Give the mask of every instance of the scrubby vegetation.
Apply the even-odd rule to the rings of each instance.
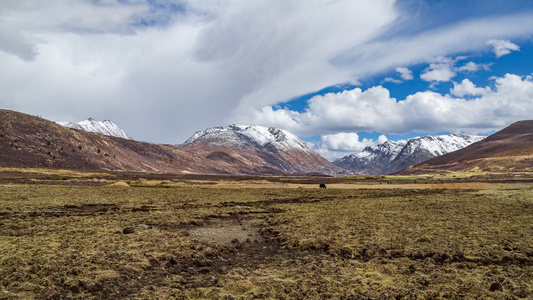
[[[112,174],[84,174],[68,172],[36,176],[32,184],[16,184],[1,180],[0,188],[0,299],[57,299],[62,298],[85,299],[163,299],[167,298],[218,299],[515,299],[533,298],[533,189],[524,184],[464,189],[389,187],[380,183],[422,180],[418,178],[368,178],[357,182],[375,189],[318,189],[318,184],[301,184],[302,188],[283,188],[286,184],[257,189],[257,181],[240,188],[213,188],[220,180],[198,180],[174,178],[144,179],[134,175],[120,181]],[[447,184],[461,184],[463,179],[446,178]],[[28,174],[22,171],[10,175],[14,183],[18,174]],[[434,180],[424,187],[436,184]]]

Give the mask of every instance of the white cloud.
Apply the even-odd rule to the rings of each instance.
[[[469,100],[431,92],[419,92],[409,96],[405,100],[397,101],[390,97],[389,91],[381,86],[377,86],[364,91],[358,88],[348,91],[317,96],[309,100],[307,110],[303,113],[297,113],[286,110],[269,110],[270,118],[278,114],[291,117],[288,126],[297,134],[304,136],[312,134],[329,134],[337,132],[345,132],[374,131],[390,134],[404,134],[410,132],[421,132],[436,133],[445,131],[452,132],[483,133],[500,128],[518,120],[531,119],[530,113],[533,109],[533,82],[531,76],[522,77],[511,74],[507,74],[495,80],[495,88],[493,92],[489,87],[481,88],[477,87],[468,80],[456,85],[456,90],[452,93],[467,95],[476,95],[480,97]],[[266,120],[261,112],[257,112],[253,118],[262,122]]]
[[[414,79],[413,74],[413,72],[409,69],[405,67],[399,67],[395,70],[399,73],[400,73],[401,78],[405,80],[412,80]]]
[[[446,82],[450,80],[457,75],[454,70],[452,61],[446,61],[448,62],[436,63],[431,63],[429,67],[420,75],[420,78],[425,81],[432,82]]]
[[[377,144],[381,144],[389,140],[388,139],[385,135],[380,135],[378,138]]]
[[[489,71],[490,69],[490,65],[488,64],[478,64],[474,62],[469,62],[464,65],[455,69],[460,72],[472,72],[470,73],[476,72],[482,69],[486,71]]]
[[[497,40],[494,39],[487,41],[486,45],[490,45],[494,47],[494,49],[493,50],[497,57],[500,57],[508,54],[512,51],[519,51],[520,47],[517,45],[513,43],[508,40]]]
[[[486,87],[484,88],[476,87],[469,79],[465,79],[460,83],[453,82],[455,88],[451,89],[450,88],[450,93],[455,96],[457,97],[472,96],[483,96],[488,94],[492,91],[490,87]]]
[[[476,72],[482,69],[487,71],[491,69],[489,64],[478,64],[474,62],[469,62],[459,67],[455,66],[458,62],[467,58],[464,56],[460,56],[453,59],[448,57],[437,57],[434,62],[429,65],[420,76],[421,79],[425,81],[431,82],[435,84],[439,82],[448,82],[457,75],[457,72],[469,72],[471,73]]]
[[[401,84],[402,82],[403,81],[394,78],[388,77],[384,79],[384,82],[391,82],[397,84]]]
[[[9,0],[0,2],[0,28],[8,28],[8,34],[14,37],[9,40],[0,37],[0,86],[4,96],[0,101],[2,107],[40,115],[53,120],[78,121],[90,116],[100,119],[113,119],[135,138],[157,142],[180,143],[197,130],[233,122],[236,116],[255,108],[274,104],[324,87],[356,80],[349,68],[340,68],[331,63],[340,52],[366,43],[377,36],[397,18],[394,0],[379,0],[371,2],[360,0],[321,1],[269,1],[174,1],[184,8],[164,25],[141,26],[140,22],[153,17],[154,12],[148,1],[140,0],[131,5],[117,0],[98,2],[80,0],[22,1]]]
[[[110,0],[96,4],[86,1],[77,1],[55,0],[46,1],[18,0],[7,0],[0,3],[0,29],[0,50],[17,56],[25,61],[32,60],[38,55],[37,44],[46,42],[40,35],[45,32],[86,34],[103,33],[133,34],[134,30],[130,26],[134,21],[135,17],[149,12],[149,5],[143,2],[125,5],[117,0]]]
[[[373,146],[377,144],[375,140],[363,138],[361,141],[359,135],[355,133],[340,133],[329,135],[325,135],[321,136],[321,140],[317,143],[315,149],[322,155],[328,159],[332,160],[354,153],[362,151],[365,147],[369,146]],[[377,140],[386,141],[386,136],[382,135]]]

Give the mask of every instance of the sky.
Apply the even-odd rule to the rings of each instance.
[[[277,127],[293,132],[331,160],[388,140],[397,140],[432,134],[462,133],[488,135],[516,121],[530,119],[533,111],[533,1],[527,0],[292,0],[1,0],[0,5],[0,108],[36,115],[53,121],[112,120],[136,140],[158,143],[180,144],[197,131],[212,127],[233,124],[251,124]]]

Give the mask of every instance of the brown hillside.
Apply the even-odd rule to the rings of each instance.
[[[398,172],[398,174],[406,174],[429,173],[448,171],[471,171],[494,172],[526,172],[533,171],[533,120],[527,120],[514,123],[479,142],[473,144],[463,149],[434,158],[408,169]]]
[[[0,110],[0,166],[7,167],[35,167],[96,170],[144,171],[157,172],[173,172],[186,169],[189,163],[199,159],[192,154],[175,147],[170,147],[145,143],[114,137],[107,136],[63,127],[53,122],[34,116],[7,110]],[[201,165],[193,171],[202,171]]]
[[[147,172],[235,174],[268,175],[319,173],[330,174],[338,169],[320,155],[305,155],[283,151],[273,153],[263,149],[252,151],[223,147],[215,148],[209,145],[189,147],[183,147],[172,145],[158,145],[103,135],[64,127],[39,117],[8,110],[0,110],[0,167],[30,167],[85,170],[106,170]]]

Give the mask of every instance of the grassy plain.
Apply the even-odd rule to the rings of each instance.
[[[533,299],[533,182],[529,176],[465,176],[349,178],[290,178],[188,177],[166,175],[48,172],[9,170],[0,172],[0,299],[168,299]],[[328,189],[318,189],[318,182],[328,182]]]

